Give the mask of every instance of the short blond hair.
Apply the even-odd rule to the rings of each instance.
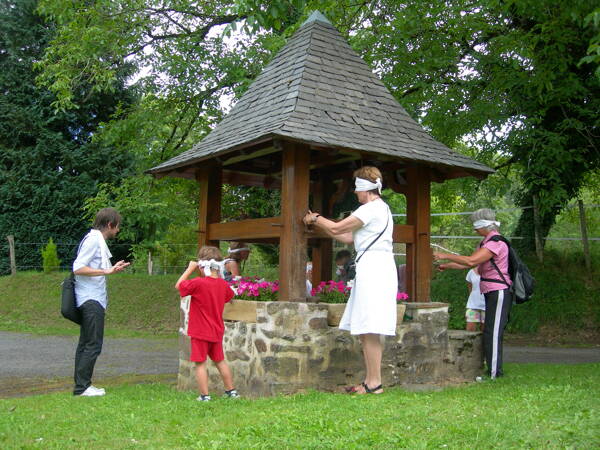
[[[223,259],[221,252],[217,247],[211,246],[202,246],[198,252],[198,260],[209,260],[213,259],[216,261],[222,261]]]
[[[361,178],[369,181],[373,183],[376,183],[378,177],[383,183],[383,178],[381,172],[377,167],[371,166],[364,166],[354,171],[353,176],[355,178]],[[373,190],[367,191],[378,195],[380,194],[377,188]]]
[[[354,171],[353,176],[355,178],[357,177],[365,179],[375,184],[377,178],[383,180],[382,174],[379,169],[373,166],[364,166]]]

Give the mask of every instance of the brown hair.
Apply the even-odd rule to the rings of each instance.
[[[378,177],[383,184],[383,178],[380,171],[377,167],[371,166],[364,166],[354,171],[353,176],[355,178],[360,178],[365,179],[373,183],[375,183]],[[379,195],[380,195],[378,189],[373,189],[375,190],[367,191]]]
[[[110,224],[114,227],[120,225],[122,219],[120,214],[113,208],[103,208],[97,212],[93,226],[94,229],[101,230],[105,230]]]
[[[222,261],[223,259],[221,252],[217,247],[211,246],[202,246],[198,252],[198,260],[208,260],[213,259],[216,261]]]

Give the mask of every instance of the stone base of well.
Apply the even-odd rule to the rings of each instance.
[[[236,387],[245,396],[249,397],[296,393],[310,389],[326,391],[342,391],[344,386],[358,383],[364,379],[364,365],[358,337],[328,325],[328,304],[288,302],[256,302],[256,321],[232,320],[231,314],[227,316],[224,344],[226,359],[232,370]],[[406,303],[405,321],[399,321],[395,336],[385,337],[385,348],[382,363],[383,386],[437,384],[450,384],[474,380],[482,371],[482,346],[480,333],[461,331],[448,331],[448,305],[441,303]],[[182,390],[196,390],[194,363],[189,362],[189,338],[184,334],[183,321],[180,337],[178,388]],[[216,369],[209,363],[211,392],[222,390],[222,384]],[[251,319],[246,306],[244,314]]]

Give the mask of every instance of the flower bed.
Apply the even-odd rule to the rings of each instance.
[[[236,293],[233,299],[259,301],[277,301],[277,293],[279,290],[279,284],[278,280],[272,282],[266,281],[257,277],[244,277],[229,283]]]
[[[256,302],[265,302],[276,301],[279,288],[278,280],[271,282],[255,277],[245,277],[229,283],[237,294],[231,302],[225,306],[224,315],[224,320],[233,320],[256,323]],[[317,287],[312,289],[311,295],[318,298],[319,302],[328,304],[328,324],[333,327],[338,325],[351,292],[351,285],[343,282],[330,280],[321,282]],[[399,292],[397,296],[397,302],[406,301],[408,297],[407,293]],[[398,317],[402,320],[405,306],[398,303]]]

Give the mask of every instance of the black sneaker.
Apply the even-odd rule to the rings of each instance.
[[[232,389],[228,391],[225,391],[224,397],[229,398],[239,398],[241,397],[237,390],[236,389]]]
[[[210,395],[201,395],[195,400],[202,402],[206,402],[211,401],[211,399]]]

